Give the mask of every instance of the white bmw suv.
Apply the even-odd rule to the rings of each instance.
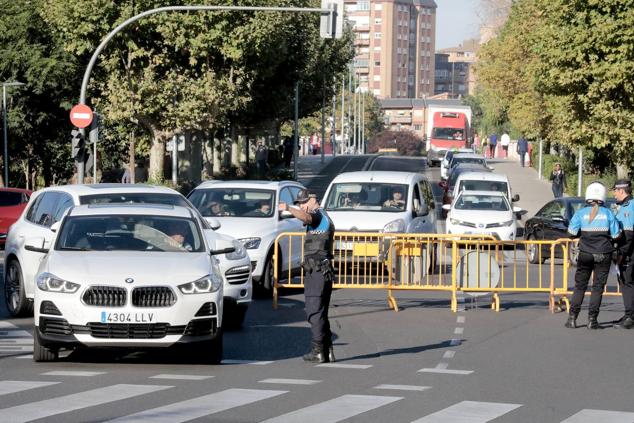
[[[137,204],[160,204],[180,206],[193,208],[187,199],[176,191],[166,187],[138,184],[97,184],[93,185],[69,185],[46,188],[35,192],[21,217],[12,226],[7,237],[5,252],[5,274],[4,295],[9,313],[14,316],[23,316],[32,313],[36,274],[42,255],[25,249],[25,238],[39,237],[44,240],[45,246],[49,246],[54,235],[51,230],[52,225],[60,221],[66,211],[73,206],[92,204],[130,203]],[[251,267],[248,255],[240,243],[230,236],[215,232],[216,237],[235,244],[236,252],[218,256],[219,265],[224,279],[225,310],[227,327],[240,327],[252,298]],[[199,213],[195,213],[204,229],[217,229],[220,224],[216,221],[208,221],[202,218]]]
[[[124,204],[75,206],[52,228],[55,233],[50,247],[43,247],[44,238],[31,236],[25,240],[25,249],[43,257],[36,276],[33,361],[52,361],[57,359],[60,349],[72,349],[76,347],[123,347],[127,348],[168,347],[178,343],[192,343],[199,347],[192,353],[214,364],[219,364],[222,359],[222,326],[223,282],[216,256],[234,251],[233,243],[217,240],[212,230],[203,230],[194,210],[180,206]]]
[[[277,213],[277,205],[281,202],[292,204],[301,190],[305,188],[302,184],[292,181],[207,181],[198,186],[187,197],[206,219],[217,219],[222,224],[218,231],[233,236],[244,244],[252,261],[253,277],[254,283],[267,290],[271,288],[274,271],[273,266],[273,251],[275,238],[282,232],[305,232],[302,222],[288,214]],[[281,269],[293,268],[299,268],[301,260],[301,245],[298,241],[291,244],[289,253],[288,240],[283,238],[280,243]]]

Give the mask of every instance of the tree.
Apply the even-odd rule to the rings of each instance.
[[[396,148],[401,155],[406,156],[420,156],[424,147],[422,138],[421,138],[411,131],[398,131],[386,130],[375,135],[368,143],[368,153],[376,153],[381,148]]]

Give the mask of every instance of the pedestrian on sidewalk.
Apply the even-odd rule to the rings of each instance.
[[[474,135],[473,141],[474,153],[478,153],[480,148],[480,138],[477,132]]]
[[[268,170],[268,156],[269,152],[267,147],[265,145],[263,140],[259,140],[256,150],[256,161],[259,174],[261,178],[265,177]]]
[[[520,158],[520,161],[521,167],[525,167],[525,156],[528,151],[528,143],[527,141],[522,134],[519,138],[517,144],[517,152]]]
[[[494,133],[489,136],[489,158],[493,159],[494,157],[495,159],[495,152],[497,145],[497,135]]]
[[[631,181],[627,179],[618,179],[612,188],[617,206],[616,218],[624,235],[619,240],[616,260],[616,264],[619,269],[619,282],[621,289],[625,312],[623,317],[613,324],[615,328],[624,329],[632,329],[634,326],[634,276],[633,272],[634,268],[634,203],[632,200],[632,188]]]
[[[593,182],[587,187],[585,195],[586,206],[581,208],[573,215],[568,228],[568,233],[573,237],[579,237],[579,251],[574,289],[568,318],[565,324],[566,328],[577,328],[576,322],[585,294],[591,274],[594,273],[588,316],[587,329],[599,329],[597,318],[599,313],[603,292],[609,273],[612,255],[614,250],[613,244],[619,237],[621,233],[618,223],[612,211],[604,206],[606,198],[606,187],[599,182]]]
[[[298,194],[295,201],[299,208],[291,208],[282,201],[279,205],[279,211],[287,211],[303,222],[306,227],[306,234],[303,247],[304,255],[304,260],[302,264],[305,274],[304,290],[305,300],[305,309],[308,321],[311,326],[312,339],[311,344],[311,350],[303,356],[304,361],[322,363],[335,361],[328,312],[332,289],[334,271],[331,264],[335,230],[334,225],[324,210],[320,208],[316,195],[303,188]]]
[[[567,189],[567,185],[565,175],[560,163],[556,162],[550,176],[550,181],[552,181],[552,191],[555,198],[561,198],[563,195],[565,189]]]
[[[503,158],[507,159],[508,157],[508,150],[510,142],[510,138],[509,134],[505,131],[502,136],[501,139],[501,145],[505,155],[505,157]]]
[[[290,168],[291,161],[293,157],[294,152],[294,148],[293,143],[294,136],[288,136],[284,138],[283,145],[283,157],[285,166],[287,169]]]

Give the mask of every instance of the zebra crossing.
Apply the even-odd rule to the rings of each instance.
[[[29,332],[22,330],[12,323],[4,321],[0,321],[0,357],[4,356],[17,355],[32,354],[33,350],[33,337]]]
[[[139,405],[145,400],[152,404],[152,395],[159,392],[179,391],[175,381],[189,382],[205,380],[191,375],[160,374],[153,376],[148,376],[148,380],[170,381],[174,384],[115,384],[58,396],[60,384],[72,384],[71,380],[44,381],[26,380],[0,380],[0,414],[3,422],[26,422],[55,417],[64,418],[64,414],[101,406],[109,406],[109,410],[117,410],[116,401],[134,399]],[[277,384],[281,389],[244,388],[223,389],[191,398],[148,408],[131,414],[115,416],[106,421],[120,423],[136,423],[151,421],[157,423],[177,423],[212,416],[245,406],[256,406],[266,410],[270,408],[270,402],[283,403],[293,390],[324,382],[319,380],[287,379],[263,379],[258,384]],[[305,406],[300,406],[273,417],[262,418],[261,423],[338,423],[353,418],[372,421],[372,413],[386,407],[396,407],[409,401],[418,404],[422,395],[434,387],[410,385],[376,385],[374,389],[386,389],[398,395],[346,394]],[[441,409],[426,409],[421,405],[420,416],[414,419],[398,420],[407,423],[485,423],[498,419],[502,421],[515,421],[513,412],[529,405],[499,402],[461,401]],[[608,410],[582,409],[568,417],[562,416],[561,423],[587,423],[600,421],[606,423],[634,423],[634,412]],[[34,401],[2,408],[3,399],[13,394],[19,394],[30,391],[38,393]]]

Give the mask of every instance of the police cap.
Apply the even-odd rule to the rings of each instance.
[[[302,204],[308,201],[312,198],[317,198],[316,194],[306,189],[302,189],[298,194],[294,202],[294,204]]]
[[[614,185],[611,190],[622,189],[631,189],[632,185],[630,180],[626,179],[620,179],[616,180]]]

